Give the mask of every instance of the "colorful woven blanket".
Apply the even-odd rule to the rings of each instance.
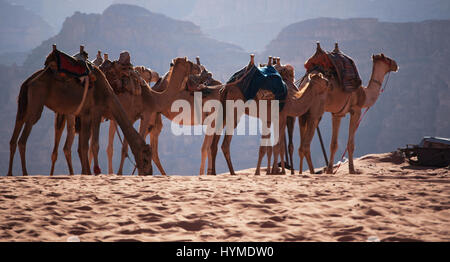
[[[334,74],[337,78],[340,84],[343,88],[345,92],[352,92],[356,90],[360,87],[362,82],[359,76],[358,71],[352,58],[345,54],[341,52],[327,52],[317,53],[309,59],[307,61],[305,64],[305,68],[307,73],[314,70],[318,70],[322,72],[326,75],[330,74]]]

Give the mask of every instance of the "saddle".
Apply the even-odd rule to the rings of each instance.
[[[77,77],[78,78],[89,75],[92,69],[92,65],[90,62],[79,59],[75,59],[74,57],[67,54],[61,51],[57,50],[55,50],[57,66],[57,70],[73,77]]]
[[[246,101],[252,99],[280,100],[280,110],[282,110],[287,93],[287,87],[278,71],[272,66],[267,66],[258,68],[254,64],[249,68],[245,67],[234,74],[227,82],[227,84],[237,81],[236,85],[238,86],[245,97]],[[268,91],[272,94],[270,95],[267,91]]]
[[[304,65],[307,72],[308,73],[314,70],[318,70],[327,76],[335,76],[345,92],[354,92],[361,86],[362,82],[355,64],[351,57],[341,52],[336,46],[333,52],[326,52],[322,50],[317,51],[313,56],[306,61]]]
[[[217,86],[222,84],[221,83],[213,78],[211,73],[210,73],[205,69],[203,69],[201,73],[198,75],[190,75],[186,84],[186,89],[192,93],[195,92],[202,92],[203,97],[220,87]]]

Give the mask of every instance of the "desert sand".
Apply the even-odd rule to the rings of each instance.
[[[238,171],[238,175],[198,176],[138,177],[109,175],[89,176],[60,176],[0,177],[0,241],[65,241],[76,236],[82,241],[365,241],[369,239],[377,241],[450,241],[450,173],[448,168],[435,168],[413,167],[393,153],[362,156],[354,162],[361,174],[349,175],[345,163],[335,175],[320,174],[268,175],[253,176],[254,169]]]

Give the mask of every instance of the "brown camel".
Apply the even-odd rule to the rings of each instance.
[[[18,109],[14,131],[10,143],[10,157],[8,175],[12,176],[12,165],[17,143],[17,139],[20,133],[19,148],[22,164],[23,176],[28,175],[25,158],[27,140],[33,126],[40,118],[44,105],[56,112],[68,115],[72,114],[80,116],[81,126],[78,151],[82,167],[82,174],[91,174],[88,159],[88,142],[92,128],[92,146],[94,155],[98,153],[98,144],[99,128],[102,114],[115,119],[130,142],[131,147],[136,160],[138,169],[140,174],[146,174],[151,173],[151,149],[132,127],[105,76],[97,67],[93,66],[88,77],[84,78],[84,87],[77,78],[69,77],[60,74],[57,69],[57,57],[61,54],[54,44],[53,51],[47,56],[44,68],[35,73],[24,82],[21,87],[18,100]],[[175,83],[178,77],[173,77]],[[89,84],[93,87],[88,89]]]
[[[341,119],[348,113],[350,113],[349,136],[347,146],[349,161],[349,173],[353,174],[356,173],[353,162],[353,155],[355,146],[354,141],[355,133],[358,127],[361,115],[361,110],[364,108],[369,108],[374,105],[378,98],[386,74],[390,72],[398,72],[397,62],[381,53],[377,55],[372,55],[373,64],[371,77],[367,86],[368,87],[360,87],[357,91],[350,93],[345,93],[335,77],[330,77],[330,90],[328,93],[325,105],[325,111],[332,113],[332,137],[330,147],[330,152],[329,165],[327,169],[327,173],[333,173],[334,159],[338,146],[338,136]]]

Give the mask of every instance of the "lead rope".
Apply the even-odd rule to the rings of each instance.
[[[129,161],[134,167],[132,174],[133,176],[135,172],[137,167],[136,166],[136,165],[131,159],[128,154],[127,152],[126,157]],[[116,131],[118,135],[120,141],[122,145],[123,148],[124,144],[119,131],[117,128]]]
[[[348,150],[348,142],[346,148],[341,157],[341,160],[340,160],[336,169],[333,173],[334,174],[336,174],[341,165],[344,158]],[[370,108],[371,107],[367,107],[361,116],[357,124],[356,128],[355,133],[366,114]],[[381,94],[383,93],[387,86],[389,80],[390,72],[391,71],[389,71],[384,87],[381,88],[380,93]]]

